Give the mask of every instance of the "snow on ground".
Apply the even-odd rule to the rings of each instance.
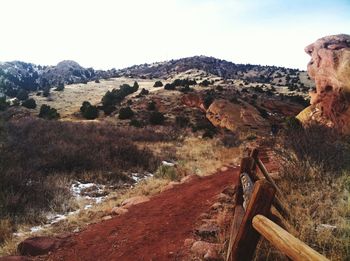
[[[52,213],[46,214],[47,222],[44,224],[32,227],[29,229],[29,233],[35,233],[47,228],[56,223],[66,219],[70,216],[78,213],[82,210],[91,209],[94,205],[102,203],[107,197],[108,193],[105,185],[92,183],[85,183],[78,181],[73,181],[70,190],[72,194],[76,201],[83,203],[80,209],[62,214]],[[141,174],[139,173],[132,173],[132,178],[136,184],[141,181],[150,177],[154,177],[152,173]],[[23,236],[26,232],[19,231],[13,234],[13,235],[18,237]]]

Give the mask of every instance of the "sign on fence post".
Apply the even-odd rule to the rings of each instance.
[[[276,192],[276,190],[268,181],[264,180],[260,180],[255,183],[252,195],[250,200],[244,217],[233,245],[232,250],[231,260],[238,261],[248,261],[252,260],[257,244],[260,238],[260,234],[253,228],[252,223],[253,217],[258,214],[265,215],[265,216],[269,215],[271,206]]]

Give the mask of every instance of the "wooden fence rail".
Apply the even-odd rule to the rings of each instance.
[[[287,223],[283,218],[287,220],[292,218],[289,208],[283,203],[284,197],[281,191],[271,177],[263,163],[258,157],[258,150],[254,149],[250,156],[242,159],[240,172],[241,184],[238,188],[239,192],[235,194],[237,198],[231,230],[231,234],[226,259],[226,261],[247,261],[252,260],[261,235],[265,238],[274,246],[282,252],[292,260],[329,260],[289,233],[290,230],[295,231],[294,229],[288,229]],[[257,167],[259,168],[264,178],[260,178],[257,174]],[[253,190],[251,187],[253,183]]]

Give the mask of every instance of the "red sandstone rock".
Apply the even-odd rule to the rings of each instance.
[[[316,91],[310,92],[311,100],[311,105],[303,111],[297,116],[299,120],[306,124],[314,121],[336,129],[343,134],[350,134],[350,46],[350,35],[343,35],[337,35],[327,36],[317,40],[316,42],[306,47],[305,50],[311,57],[308,67],[308,72],[311,78],[315,79],[316,87]]]
[[[47,237],[34,237],[32,238],[28,238],[21,242],[18,246],[18,250],[21,255],[37,256],[40,255],[46,254],[51,251],[58,248],[63,242],[63,240],[55,238]]]
[[[122,215],[128,212],[128,209],[121,207],[116,207],[112,209],[111,213],[115,215]]]
[[[125,208],[127,208],[131,206],[136,205],[141,203],[146,202],[150,200],[148,197],[144,196],[134,196],[136,197],[129,198],[125,200],[122,202],[122,206]]]
[[[247,103],[245,103],[243,107],[241,104],[235,104],[225,100],[218,99],[213,102],[209,107],[206,113],[207,118],[214,126],[229,129],[227,130],[235,131],[239,129],[249,128],[253,127],[260,130],[269,129],[269,125],[260,115],[256,108]]]

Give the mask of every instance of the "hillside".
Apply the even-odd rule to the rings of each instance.
[[[277,85],[290,86],[290,88],[300,89],[304,91],[314,86],[313,82],[308,77],[306,72],[294,69],[272,66],[266,66],[247,64],[235,64],[235,63],[211,57],[203,56],[196,56],[191,57],[150,64],[137,65],[117,71],[119,74],[125,76],[134,77],[161,78],[166,79],[171,76],[193,69],[200,70],[210,74],[215,75],[224,79],[240,79],[249,82],[267,83]]]
[[[190,70],[199,70],[209,74],[215,75],[224,79],[240,79],[248,82],[267,83],[279,86],[286,86],[291,90],[297,90],[305,92],[314,87],[313,82],[309,79],[304,71],[280,67],[243,64],[237,64],[211,57],[201,56],[195,56],[186,58],[151,64],[136,65],[128,68],[118,70],[112,69],[107,71],[95,70],[92,68],[84,68],[74,61],[63,61],[54,66],[43,66],[17,61],[0,63],[0,91],[10,97],[16,97],[20,89],[31,91],[45,90],[62,85],[78,83],[85,83],[100,79],[106,79],[118,76],[122,76],[136,78],[158,78],[165,79]]]

